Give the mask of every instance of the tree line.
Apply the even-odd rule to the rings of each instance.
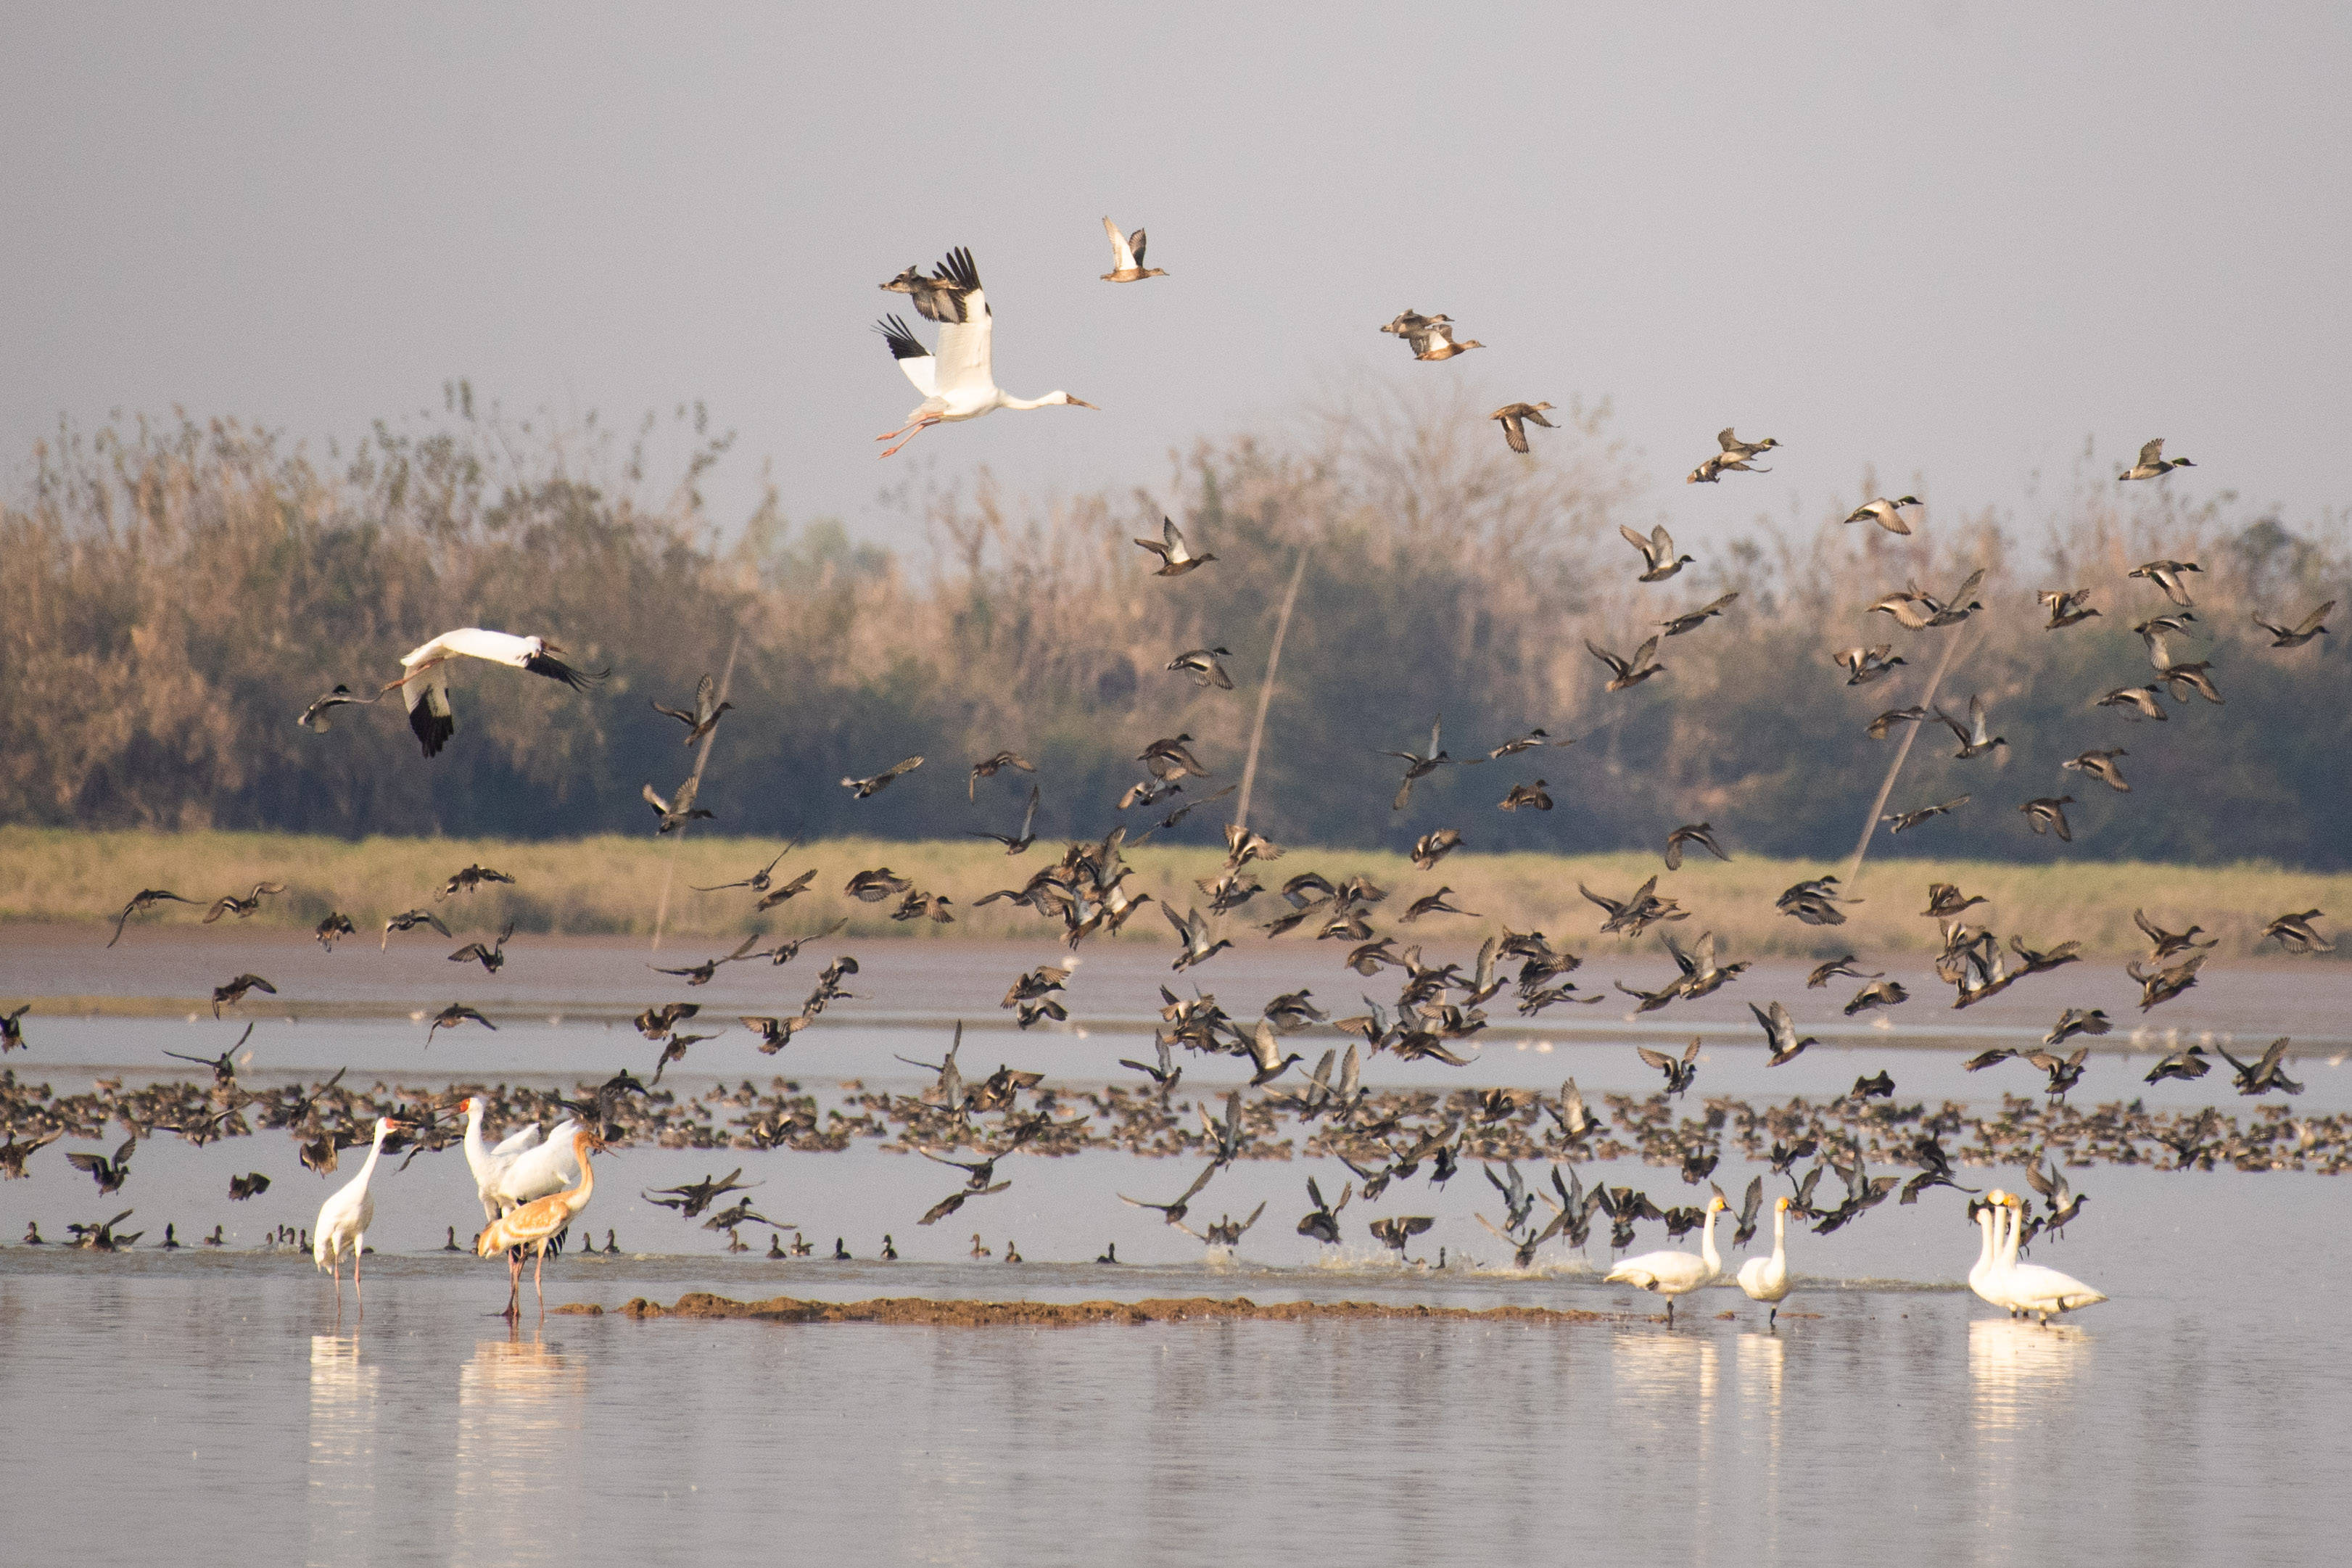
[[[1731,850],[1824,859],[1849,854],[1899,736],[1866,737],[1874,715],[1916,701],[1948,638],[1958,642],[1937,701],[1956,715],[1981,694],[2006,749],[1963,762],[1940,725],[1922,732],[1887,810],[1969,795],[1970,804],[1895,841],[1929,853],[2005,859],[2268,860],[2328,869],[2351,864],[2352,689],[2339,633],[2275,650],[2252,616],[2293,622],[2352,583],[2344,518],[2283,521],[2200,487],[2121,486],[2086,463],[2037,519],[1935,510],[1907,540],[1866,525],[1758,523],[1663,583],[1643,585],[1619,524],[1649,530],[1659,508],[1597,414],[1578,414],[1533,460],[1511,455],[1473,406],[1443,398],[1332,412],[1286,434],[1198,444],[1165,490],[1017,502],[980,480],[920,497],[927,547],[903,554],[853,542],[836,523],[788,524],[775,493],[731,528],[712,520],[698,488],[728,447],[692,415],[689,456],[667,489],[646,479],[656,432],[547,431],[474,414],[468,396],[422,434],[380,426],[352,449],[314,453],[231,420],[140,423],[41,442],[0,514],[0,819],[27,824],[550,837],[652,828],[641,785],[668,793],[693,760],[651,700],[687,707],[698,678],[728,669],[729,700],[700,795],[726,834],[941,837],[1015,824],[1030,776],[1006,772],[965,800],[969,763],[1006,748],[1038,764],[1044,839],[1133,828],[1239,777],[1283,591],[1301,573],[1253,792],[1250,826],[1280,842],[1402,847],[1433,826],[1459,827],[1475,850],[1655,848],[1676,824],[1708,820]],[[486,667],[457,674],[457,737],[428,764],[390,700],[314,734],[292,721],[329,685],[380,686],[409,647],[461,624],[545,634],[612,679],[589,698]],[[2134,623],[2173,606],[2127,570],[2160,557],[2196,562],[2194,625],[2171,655],[2207,661],[2225,702],[2166,700],[2168,721],[2130,722],[2093,698],[2157,678]],[[1375,752],[1419,749],[1440,714],[1447,750],[1465,760],[1537,725],[1573,744],[1435,773],[1391,812],[1401,764]],[[1184,732],[1213,774],[1163,806],[1117,810],[1147,742]],[[1958,626],[1909,633],[1865,606],[1910,581],[1941,595],[1982,567],[1981,609]],[[1675,614],[1736,591],[1723,616],[1660,644],[1666,674],[1614,695],[1586,641],[1625,655]],[[1166,510],[1216,563],[1172,580],[1130,542]],[[1850,688],[1832,652],[1885,642],[1906,660],[1889,679]],[[1194,647],[1225,647],[1237,689],[1201,689],[1167,661]],[[2090,586],[2098,618],[2050,632],[2034,593]],[[2086,749],[2121,746],[2127,795],[2057,765]],[[2073,843],[2029,832],[2020,803],[2070,793]],[[913,753],[928,764],[866,801],[840,786]],[[1509,786],[1542,777],[1556,808],[1497,811]],[[1214,840],[1227,801],[1171,831]]]

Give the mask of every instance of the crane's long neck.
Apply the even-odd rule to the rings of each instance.
[[[1996,1251],[1996,1228],[2000,1222],[1998,1216],[2000,1211],[1997,1205],[1987,1205],[1979,1214],[1979,1224],[1981,1234],[1979,1258],[1971,1275],[1972,1279],[1981,1278],[1992,1266]]]
[[[369,1154],[352,1185],[355,1190],[365,1192],[381,1154],[389,1130],[383,1121],[379,1121]]]
[[[491,1174],[489,1152],[483,1133],[484,1108],[481,1100],[477,1097],[469,1102],[464,1142],[465,1157],[478,1186],[486,1183]]]
[[[998,406],[1008,410],[1029,410],[1049,405],[1060,405],[1069,401],[1066,393],[1057,390],[1034,399],[1024,399],[1000,392]]]
[[[2021,1240],[2022,1208],[2004,1206],[2000,1240],[1998,1247],[1997,1267],[2004,1271],[2014,1268]]]
[[[1716,1209],[1710,1208],[1706,1215],[1702,1233],[1701,1257],[1707,1266],[1710,1275],[1721,1274],[1722,1261],[1715,1238]]]
[[[593,1167],[590,1161],[590,1133],[583,1131],[574,1133],[573,1152],[581,1168],[580,1185],[562,1195],[567,1213],[575,1215],[583,1210],[593,1194]]]
[[[1786,1209],[1777,1209],[1775,1213],[1775,1229],[1773,1259],[1776,1264],[1785,1264]]]

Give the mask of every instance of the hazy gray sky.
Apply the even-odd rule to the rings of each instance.
[[[557,6],[16,6],[0,62],[0,448],[12,468],[61,413],[89,424],[114,410],[238,414],[319,438],[438,406],[444,380],[462,375],[510,411],[619,419],[699,397],[741,440],[716,496],[731,520],[771,458],[788,510],[902,542],[877,492],[916,458],[946,480],[986,464],[1029,493],[1164,480],[1170,447],[1280,420],[1297,402],[1355,383],[1465,376],[1495,400],[1610,398],[1670,518],[1691,532],[1851,498],[1864,464],[1946,507],[2024,506],[2036,470],[2062,482],[2090,437],[2103,465],[2154,434],[2205,466],[2166,483],[2231,489],[2294,521],[2342,503],[2343,433],[2352,426],[2344,286],[2352,236],[2352,8],[2311,5],[1424,7],[992,7],[957,26],[941,10],[572,4]],[[956,243],[973,247],[996,314],[999,380],[1024,395],[1063,386],[1103,408],[1003,415],[931,432],[885,465],[872,441],[917,401],[866,325],[892,304],[878,281]],[[1727,423],[1787,443],[1770,479],[1687,488],[1679,479]],[[1404,306],[1448,312],[1488,350],[1429,366],[1373,330]],[[1103,214],[1148,227],[1165,280],[1107,285]]]

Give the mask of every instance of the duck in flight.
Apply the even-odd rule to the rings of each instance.
[[[239,1005],[250,992],[257,990],[273,995],[277,994],[276,987],[261,976],[247,973],[239,974],[225,984],[215,988],[213,994],[213,1010],[215,1017],[219,1017],[223,1005]]]
[[[258,882],[247,895],[227,894],[215,900],[201,923],[213,923],[226,915],[233,914],[241,920],[248,918],[258,910],[265,897],[283,893],[286,889],[286,884],[275,882]]]
[[[1475,340],[1455,341],[1452,336],[1453,323],[1445,314],[1425,317],[1408,308],[1379,331],[1403,338],[1412,348],[1416,361],[1442,361],[1486,345]]]
[[[1391,811],[1401,811],[1408,804],[1414,783],[1443,766],[1453,764],[1454,761],[1441,744],[1442,716],[1433,720],[1426,752],[1382,751],[1376,754],[1395,758],[1405,763],[1406,770],[1399,789],[1392,800]]]
[[[2331,600],[2321,605],[2296,626],[2291,628],[2267,620],[2258,615],[2252,616],[2253,623],[2271,635],[2273,639],[2270,646],[2275,648],[2291,648],[2303,646],[2315,637],[2326,634],[2327,629],[2322,623],[2336,607],[2336,601]]]
[[[2063,841],[2071,842],[2071,828],[2063,809],[2066,805],[2074,804],[2074,797],[2067,795],[2057,797],[2043,797],[2026,802],[2018,808],[2027,818],[2029,825],[2038,837],[2053,831]]]
[[[1033,400],[1015,397],[994,384],[992,373],[992,318],[969,248],[951,249],[932,278],[908,289],[919,301],[918,310],[940,324],[938,352],[927,352],[902,320],[893,315],[877,323],[898,365],[923,398],[901,427],[877,438],[893,442],[880,456],[893,456],[919,432],[935,424],[974,419],[998,409],[1028,410],[1052,405],[1096,406],[1058,388]],[[942,300],[950,292],[955,300],[951,312]],[[881,286],[887,289],[905,280],[903,276]],[[922,310],[923,300],[929,300],[939,313]]]
[[[338,683],[329,693],[314,700],[297,720],[298,724],[323,734],[330,729],[334,710],[345,705],[370,705],[380,700],[383,693],[380,691],[373,697],[358,697],[346,684]]]
[[[1865,647],[1853,647],[1841,650],[1832,655],[1832,661],[1848,671],[1847,686],[1856,686],[1867,684],[1891,672],[1894,667],[1906,664],[1906,660],[1900,655],[1893,655],[1891,644]]]
[[[968,799],[976,802],[976,784],[982,777],[993,777],[1003,769],[1008,766],[1028,773],[1036,773],[1035,766],[1016,753],[1007,750],[1000,750],[992,755],[971,763],[968,787]]]
[[[1160,541],[1138,538],[1133,541],[1137,545],[1160,557],[1161,564],[1153,574],[1170,577],[1181,575],[1217,558],[1213,553],[1205,552],[1196,555],[1192,553],[1182,532],[1171,518],[1163,516],[1163,539]]]
[[[385,923],[379,951],[387,950],[389,936],[395,931],[404,932],[423,924],[447,939],[453,934],[446,924],[431,910],[420,908],[403,911],[389,918]]]
[[[1188,650],[1180,654],[1165,667],[1170,671],[1183,671],[1192,675],[1196,686],[1204,689],[1211,687],[1227,690],[1234,689],[1234,681],[1221,662],[1221,658],[1232,657],[1230,648],[1220,646]]]
[[[681,743],[689,745],[711,732],[724,713],[735,706],[730,701],[714,701],[714,682],[711,676],[705,672],[698,681],[693,706],[690,710],[669,708],[656,701],[649,703],[653,710],[678,721],[687,727],[687,732]]]
[[[194,905],[199,902],[165,889],[142,889],[133,896],[120,913],[113,936],[107,944],[110,948],[119,942],[128,919],[134,914],[144,912],[163,901],[176,901]]]
[[[1517,402],[1500,407],[1488,416],[1490,420],[1500,422],[1507,444],[1513,452],[1526,456],[1530,450],[1525,426],[1530,423],[1547,428],[1556,428],[1542,414],[1554,406],[1547,402]]]
[[[1843,521],[1849,524],[1860,521],[1874,521],[1887,531],[1908,536],[1913,531],[1901,514],[1904,508],[1919,506],[1923,504],[1916,497],[1906,495],[1892,501],[1881,497],[1863,504]]]
[[[1101,221],[1113,247],[1114,268],[1102,276],[1101,280],[1121,283],[1139,281],[1151,278],[1168,276],[1161,268],[1143,267],[1147,241],[1145,230],[1139,226],[1130,234],[1122,234],[1117,224],[1108,215]]]
[[[2129,793],[2131,786],[2115,764],[2115,759],[2130,753],[2124,748],[2089,749],[2074,758],[2060,763],[2062,769],[2081,772],[2098,779],[2119,793]]]
[[[1686,478],[1686,483],[1717,483],[1724,471],[1767,472],[1771,470],[1754,468],[1751,460],[1780,444],[1770,437],[1755,443],[1743,442],[1737,437],[1733,427],[1726,427],[1717,436],[1720,451],[1706,459]]]
[[[496,974],[502,968],[506,959],[504,948],[517,928],[511,919],[503,927],[494,943],[472,942],[447,955],[448,962],[479,962],[488,973]]]
[[[1033,784],[1021,827],[1015,835],[1006,835],[982,831],[974,832],[970,835],[992,839],[1003,845],[1008,855],[1016,856],[1024,853],[1035,841],[1034,825],[1041,795],[1041,787]]]
[[[866,799],[880,792],[897,778],[921,766],[925,759],[919,754],[910,756],[873,776],[865,778],[845,777],[841,780],[842,786],[850,789],[856,799]]]
[[[2145,443],[2140,449],[2136,464],[2119,476],[2119,483],[2158,478],[2178,468],[2197,466],[2191,459],[2167,459],[2163,457],[2164,438],[2155,438]]]
[[[2038,593],[2036,598],[2050,612],[2045,629],[2063,629],[2100,615],[2099,611],[2087,605],[2091,592],[2087,587],[2070,590],[2051,590]]]
[[[1611,669],[1612,675],[1604,687],[1610,694],[1626,690],[1655,675],[1665,673],[1665,667],[1654,661],[1660,637],[1654,635],[1642,644],[1631,659],[1626,659],[1597,646],[1588,639],[1585,644],[1590,653]]]
[[[770,890],[775,866],[799,844],[796,838],[762,868],[745,879],[727,883],[706,886],[694,885],[692,891],[712,891],[743,888],[763,894]],[[814,874],[814,869],[804,875],[803,883]]]
[[[436,1033],[444,1028],[455,1028],[467,1022],[474,1022],[496,1033],[497,1026],[478,1011],[463,1004],[452,1003],[434,1016],[428,1027],[426,1045],[428,1048]]]
[[[1738,591],[1733,590],[1705,605],[1656,624],[1663,627],[1664,636],[1672,637],[1696,630],[1712,617],[1720,616],[1738,596]]]
[[[1936,719],[1949,728],[1960,743],[1960,749],[1953,754],[1955,760],[1969,760],[2008,745],[2004,737],[1990,734],[1984,703],[1980,695],[1972,695],[1969,707],[1969,721],[1966,725],[1937,709],[1934,714]]]
[[[1643,555],[1646,569],[1636,579],[1644,584],[1662,581],[1677,574],[1683,566],[1695,561],[1696,557],[1686,554],[1677,556],[1672,537],[1664,524],[1657,525],[1647,539],[1629,527],[1621,524],[1620,534]]]
[[[697,807],[694,803],[698,792],[698,778],[690,776],[678,786],[670,798],[665,800],[648,782],[641,787],[641,796],[660,818],[656,835],[667,835],[695,819],[715,819],[715,814],[707,809]]]
[[[2174,605],[2185,608],[2194,608],[2184,574],[2202,572],[2198,563],[2154,559],[2126,572],[2127,578],[2149,581],[2160,589]]]

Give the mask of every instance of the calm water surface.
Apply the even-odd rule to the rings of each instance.
[[[2135,1269],[2111,1304],[2060,1329],[2018,1325],[1953,1290],[1817,1290],[1775,1332],[1713,1300],[1670,1330],[1646,1320],[1540,1327],[1405,1322],[1195,1324],[1131,1329],[956,1330],[551,1317],[514,1335],[484,1313],[480,1278],[436,1260],[381,1260],[365,1327],[336,1329],[320,1282],[292,1259],[43,1257],[0,1265],[0,1395],[23,1436],[9,1458],[13,1560],[149,1562],[234,1540],[236,1561],[522,1563],[785,1560],[967,1563],[1651,1561],[2216,1563],[2340,1561],[2345,1432],[2340,1265],[2298,1291]],[[1231,1282],[1050,1268],[1008,1292],[999,1271],[974,1264],[835,1280],[801,1293],[1159,1294]],[[564,1293],[616,1302],[699,1283],[744,1293],[745,1280],[679,1264],[573,1267]],[[1478,1301],[1491,1295],[1611,1306],[1607,1291],[1356,1279],[1318,1281],[1314,1294]]]

